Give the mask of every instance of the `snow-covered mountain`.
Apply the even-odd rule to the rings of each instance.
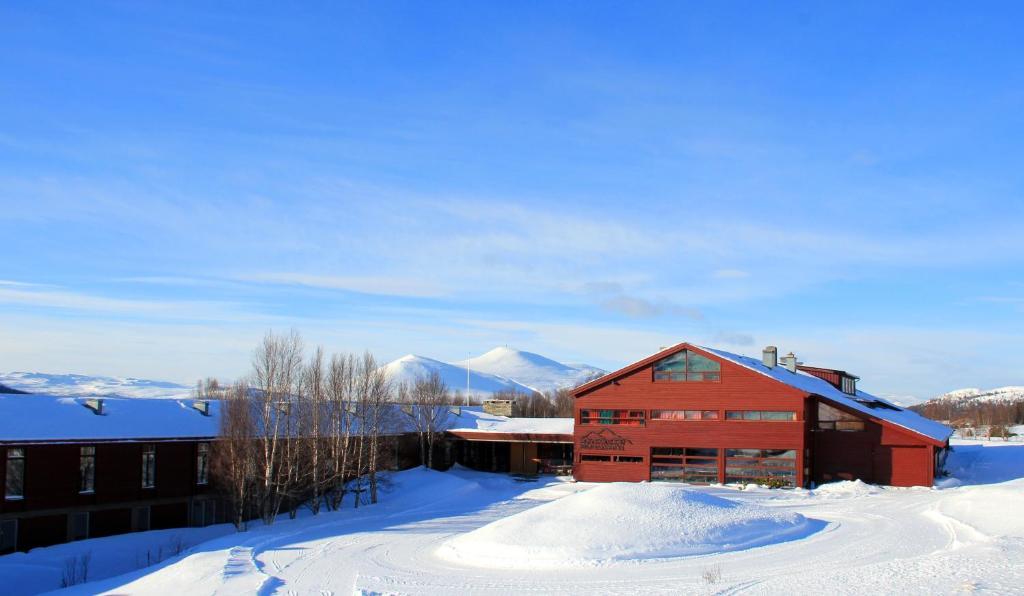
[[[191,388],[177,383],[141,379],[130,377],[121,378],[74,374],[54,374],[34,372],[10,372],[0,374],[0,384],[26,392],[65,396],[93,396],[147,398],[188,398],[191,394]]]
[[[942,403],[960,406],[984,403],[1011,403],[1024,401],[1024,386],[1008,386],[985,390],[977,388],[965,388],[948,392],[925,402],[926,404],[937,403]]]
[[[576,365],[564,364],[535,353],[517,350],[506,347],[497,347],[482,355],[456,364],[464,368],[468,365],[471,371],[478,371],[510,379],[539,392],[545,392],[567,387],[573,387],[602,374],[606,371],[587,365]]]
[[[410,383],[436,372],[452,392],[458,390],[465,394],[467,385],[467,370],[463,367],[418,355],[410,354],[389,363],[382,367],[388,379],[395,383]],[[530,389],[512,380],[476,371],[469,371],[469,393],[475,397],[488,397],[497,391],[514,391],[529,394]]]
[[[397,382],[410,382],[436,371],[452,391],[466,392],[467,382],[466,362],[470,363],[469,374],[469,392],[473,397],[486,398],[499,391],[513,391],[521,393],[544,392],[565,387],[572,387],[605,372],[593,366],[564,364],[534,353],[500,347],[464,362],[449,363],[426,357],[409,354],[382,367],[390,380]],[[0,385],[27,392],[63,396],[129,397],[134,398],[190,398],[192,387],[170,382],[127,377],[123,378],[76,374],[58,374],[33,372],[0,373]]]
[[[575,386],[595,376],[602,375],[604,371],[593,366],[564,364],[534,353],[500,347],[465,361],[450,363],[411,354],[389,363],[383,367],[389,379],[396,382],[412,382],[436,371],[451,390],[466,392],[467,380],[467,363],[469,372],[469,391],[472,396],[485,398],[499,391],[513,391],[524,393],[551,391],[555,389]]]

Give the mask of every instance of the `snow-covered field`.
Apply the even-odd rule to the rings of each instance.
[[[138,594],[197,593],[323,594],[722,593],[776,594],[780,593],[935,594],[978,592],[1001,594],[1024,593],[1024,444],[958,441],[948,464],[956,477],[942,480],[943,488],[879,488],[852,481],[827,485],[815,491],[673,485],[596,485],[553,479],[522,483],[509,476],[456,470],[445,473],[414,470],[393,475],[393,488],[380,505],[293,520],[239,534],[220,535],[158,565],[71,588],[66,593],[112,592]],[[59,586],[59,565],[74,552],[90,551],[97,571],[119,550],[117,539],[136,545],[147,533],[96,540],[0,558],[0,575],[15,594],[35,591],[40,583],[21,585],[11,569],[38,565],[33,577],[50,577]],[[689,529],[671,519],[648,524],[637,518],[646,510],[661,516],[668,510],[704,525]],[[492,555],[504,545],[509,547],[506,566]],[[552,570],[552,555],[563,556],[567,564]],[[218,533],[227,528],[218,527],[189,531]],[[537,568],[525,569],[533,556],[539,556]]]

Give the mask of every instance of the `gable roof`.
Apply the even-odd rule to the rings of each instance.
[[[952,434],[952,429],[940,423],[924,417],[912,411],[896,405],[886,400],[860,390],[854,395],[846,394],[823,379],[802,371],[791,372],[782,365],[771,368],[765,367],[761,360],[712,348],[693,346],[699,349],[769,377],[774,380],[808,393],[816,395],[847,408],[912,432],[939,443],[945,443]],[[883,407],[872,407],[867,404],[878,401]]]
[[[953,432],[951,428],[880,398],[859,390],[853,395],[846,394],[823,379],[802,371],[792,372],[780,365],[773,368],[765,367],[760,359],[734,354],[726,351],[682,342],[576,388],[572,393],[575,397],[649,365],[661,359],[684,349],[690,349],[712,355],[766,376],[776,381],[803,392],[815,395],[888,424],[904,429],[939,444],[945,444]],[[870,402],[880,402],[884,407],[869,407]]]

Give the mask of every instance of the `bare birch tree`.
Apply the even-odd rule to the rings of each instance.
[[[323,500],[323,496],[328,484],[327,477],[329,473],[326,465],[326,452],[325,435],[329,428],[330,417],[327,408],[327,375],[322,348],[318,347],[304,368],[299,396],[299,436],[297,441],[302,447],[297,465],[302,471],[299,484],[305,488],[308,506],[314,515],[318,514]]]
[[[442,435],[451,416],[449,406],[452,402],[452,396],[443,380],[434,370],[431,374],[417,379],[412,386],[399,393],[403,401],[410,401],[412,406],[403,410],[417,432],[419,439],[421,465],[433,469],[433,457],[435,441]]]
[[[247,387],[240,384],[230,389],[220,403],[219,437],[212,450],[211,467],[211,476],[219,488],[226,496],[232,507],[232,521],[238,531],[246,530],[249,511],[252,507],[256,485],[255,479],[257,470],[255,464],[257,434],[250,406]]]
[[[253,396],[252,403],[259,440],[258,455],[260,490],[260,515],[265,524],[272,524],[279,510],[293,476],[294,458],[290,457],[289,433],[293,432],[292,404],[300,378],[302,363],[303,344],[300,335],[294,330],[287,335],[276,335],[268,333],[254,353],[252,361],[253,370],[252,377]]]
[[[362,440],[366,442],[367,470],[371,503],[376,503],[378,499],[378,473],[380,461],[380,453],[384,444],[382,439],[390,430],[394,410],[391,397],[391,387],[383,370],[379,368],[373,356],[366,351],[361,359],[359,367],[359,386],[360,400],[363,404],[362,411]]]
[[[353,356],[334,355],[331,359],[326,384],[326,423],[329,428],[328,435],[328,470],[329,478],[324,479],[328,486],[327,493],[327,505],[332,510],[336,510],[340,507],[346,493],[346,483],[351,465],[349,460],[353,422],[355,418],[351,410],[355,389],[354,375],[355,363]]]

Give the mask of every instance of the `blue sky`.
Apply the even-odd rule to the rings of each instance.
[[[482,3],[318,3],[312,6],[37,2],[4,4],[0,17],[0,369],[145,376],[182,381],[244,374],[252,347],[265,330],[295,328],[328,350],[371,350],[385,360],[413,352],[451,361],[504,344],[562,359],[614,368],[682,339],[754,355],[768,343],[814,364],[844,368],[863,376],[862,387],[889,395],[924,397],[962,386],[1021,384],[1024,286],[1024,45],[1017,26],[1024,15],[1014,4],[987,4],[985,12],[942,3],[778,6],[587,3],[487,6]]]

